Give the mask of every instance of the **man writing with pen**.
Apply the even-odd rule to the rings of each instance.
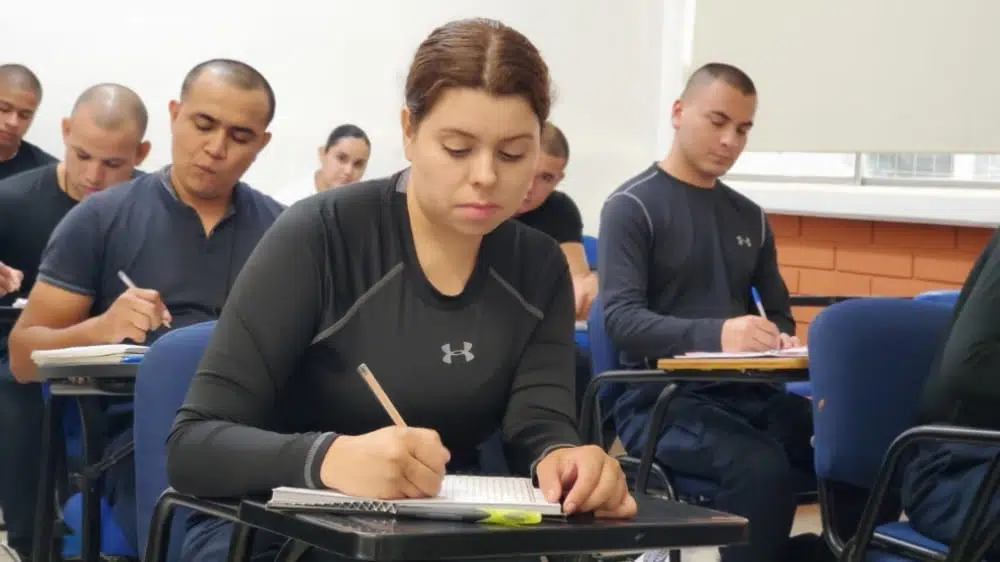
[[[175,328],[217,318],[243,263],[283,208],[277,202],[239,181],[271,137],[267,130],[275,109],[274,94],[266,80],[255,69],[239,61],[213,60],[194,67],[185,78],[178,100],[170,103],[172,165],[94,194],[75,206],[57,226],[43,252],[37,280],[9,340],[11,372],[19,382],[33,382],[39,377],[30,356],[34,350],[129,342],[149,345],[169,326]],[[109,469],[107,489],[114,495],[109,499],[127,539],[136,547],[133,468],[128,460]],[[111,448],[116,450],[131,441],[131,415],[125,419],[107,420]]]
[[[695,351],[757,352],[798,346],[787,290],[778,268],[774,237],[762,208],[720,181],[745,148],[758,106],[755,85],[742,70],[724,63],[709,63],[694,72],[670,113],[675,135],[668,155],[627,181],[609,197],[602,209],[599,241],[600,299],[607,331],[628,367],[644,367],[660,359]],[[681,383],[668,406],[664,427],[656,442],[656,459],[673,473],[704,480],[716,486],[712,507],[749,518],[751,530],[748,544],[721,549],[723,562],[833,559],[820,538],[812,534],[789,538],[796,507],[795,477],[813,474],[811,402],[785,392],[782,384],[713,381]],[[642,450],[651,411],[665,384],[630,385],[606,399],[622,442],[631,454]],[[867,490],[838,490],[836,525],[844,537],[853,535],[850,521],[860,516]]]

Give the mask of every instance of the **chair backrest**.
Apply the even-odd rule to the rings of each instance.
[[[842,482],[864,488],[872,487],[889,445],[899,434],[916,424],[923,386],[935,357],[943,347],[952,313],[951,307],[932,302],[890,298],[873,298],[847,301],[832,305],[819,313],[809,326],[810,376],[813,388],[813,397],[816,473],[820,480]]]
[[[589,344],[589,350],[593,376],[609,371],[622,369],[618,351],[612,342],[605,329],[603,308],[599,297],[594,299],[588,317],[587,325]],[[625,384],[604,384],[598,393],[604,419],[610,416],[614,403],[626,388]]]
[[[215,326],[215,320],[182,328],[169,332],[156,341],[147,352],[139,368],[135,385],[135,399],[134,433],[136,482],[136,511],[139,551],[144,552],[156,503],[161,493],[168,488],[166,465],[166,442],[177,410],[182,405],[191,381]],[[167,561],[174,562],[180,560],[180,549],[185,530],[187,510],[180,509],[175,513],[170,533],[170,546]]]
[[[936,290],[934,291],[927,291],[919,294],[913,297],[914,300],[922,301],[933,302],[954,307],[958,299],[960,292],[959,290]]]
[[[598,241],[596,237],[584,235],[582,241],[586,258],[591,270],[596,270],[598,266]]]

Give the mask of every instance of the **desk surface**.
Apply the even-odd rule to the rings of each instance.
[[[271,510],[256,502],[243,502],[238,515],[244,523],[350,558],[378,561],[424,560],[458,558],[484,558],[508,556],[611,551],[636,551],[667,548],[718,546],[746,542],[749,524],[744,518],[677,502],[639,495],[639,515],[631,521],[605,521],[551,522],[517,528],[434,521],[398,520],[383,517],[306,514],[290,514]]]
[[[37,372],[40,379],[50,381],[66,380],[79,378],[94,379],[135,379],[139,365],[135,363],[120,364],[122,363],[111,364],[63,365],[46,365],[37,367]]]
[[[667,371],[687,370],[710,371],[735,370],[744,371],[767,371],[800,370],[808,369],[809,363],[808,357],[761,357],[759,358],[732,358],[728,359],[710,358],[670,358],[657,360],[657,368]]]

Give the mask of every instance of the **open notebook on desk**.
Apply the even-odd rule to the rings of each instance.
[[[550,516],[562,515],[561,504],[547,501],[541,491],[533,486],[532,481],[526,478],[455,475],[445,475],[441,490],[437,497],[423,499],[379,500],[346,495],[332,491],[284,487],[275,488],[267,507],[282,509],[352,513],[395,514],[399,506],[412,506],[432,510],[436,508],[449,509],[458,507],[485,509],[505,509],[530,511]]]
[[[68,365],[104,365],[137,362],[142,359],[148,347],[139,345],[119,344],[83,346],[46,350],[36,350],[31,353],[31,359],[37,366]]]
[[[681,359],[737,359],[760,358],[791,358],[808,357],[808,350],[806,346],[802,346],[779,350],[774,350],[759,352],[691,352],[674,357]]]

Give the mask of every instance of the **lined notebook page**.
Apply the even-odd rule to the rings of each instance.
[[[303,506],[336,508],[345,506],[366,511],[381,511],[383,505],[397,505],[440,506],[457,505],[473,507],[487,507],[517,509],[527,509],[549,515],[561,515],[561,504],[547,501],[541,491],[534,487],[530,479],[514,477],[496,477],[457,475],[445,475],[439,495],[434,498],[390,500],[376,500],[351,496],[332,491],[284,487],[274,489],[269,505],[276,507],[288,507]]]

